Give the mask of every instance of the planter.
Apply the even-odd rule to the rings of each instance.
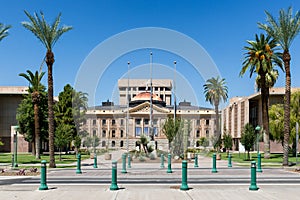
[[[112,156],[110,153],[105,153],[105,160],[111,160]]]

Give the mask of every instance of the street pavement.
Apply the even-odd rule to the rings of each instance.
[[[292,168],[263,168],[263,173],[257,173],[257,185],[260,189],[256,191],[249,191],[250,181],[250,167],[243,167],[237,166],[234,162],[232,168],[227,168],[227,161],[223,160],[217,161],[217,173],[211,173],[212,159],[199,155],[199,168],[194,168],[194,164],[192,161],[188,163],[188,182],[189,190],[185,191],[180,191],[181,181],[181,162],[176,162],[172,163],[172,169],[173,173],[167,173],[167,164],[165,161],[165,168],[160,168],[160,157],[157,162],[149,163],[131,162],[131,168],[126,169],[128,173],[121,173],[122,166],[121,159],[121,155],[126,151],[113,151],[111,160],[105,160],[103,155],[97,157],[98,163],[98,168],[93,168],[93,159],[82,160],[82,174],[76,174],[76,168],[57,169],[48,169],[47,178],[47,184],[50,190],[42,191],[38,190],[40,183],[40,178],[23,176],[10,177],[0,176],[0,199],[22,199],[27,200],[44,199],[42,200],[53,199],[73,200],[80,199],[114,199],[118,200],[131,199],[143,200],[158,199],[195,199],[216,200],[221,199],[242,200],[255,199],[260,200],[299,199],[300,195],[300,173],[293,172]],[[118,168],[117,177],[119,190],[115,191],[110,191],[111,177],[111,165],[113,159],[118,161]]]

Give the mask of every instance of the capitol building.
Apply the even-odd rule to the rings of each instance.
[[[89,133],[89,136],[97,136],[100,140],[100,145],[96,148],[122,148],[126,149],[128,144],[129,150],[133,150],[138,146],[137,142],[143,134],[152,139],[156,149],[167,150],[168,146],[168,141],[162,130],[163,124],[168,117],[174,117],[190,121],[190,128],[187,134],[187,147],[199,147],[198,140],[202,137],[209,138],[214,135],[215,125],[215,113],[213,109],[196,106],[187,101],[180,102],[175,106],[170,103],[175,102],[172,90],[172,80],[166,79],[152,79],[152,91],[147,85],[147,80],[143,79],[121,79],[118,81],[119,97],[119,104],[110,101],[102,102],[102,105],[89,108],[86,113],[87,121],[82,128]],[[126,97],[128,97],[128,102]]]

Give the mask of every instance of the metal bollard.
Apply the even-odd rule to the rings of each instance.
[[[126,154],[123,154],[122,157],[122,169],[121,173],[127,173],[126,168]]]
[[[213,156],[213,162],[212,173],[217,173],[216,164],[216,153],[214,153]]]
[[[112,164],[112,176],[110,190],[118,190],[119,188],[117,184],[117,161],[113,161]]]
[[[126,167],[131,168],[131,157],[129,153],[128,154],[128,166]]]
[[[198,168],[199,167],[198,164],[198,154],[195,154],[194,167],[194,168]]]
[[[46,181],[46,160],[42,160],[41,163],[41,174],[40,185],[39,190],[48,190],[48,187]]]
[[[77,156],[77,165],[76,174],[81,174],[82,173],[81,168],[81,156],[79,153]]]
[[[228,167],[232,167],[232,162],[231,158],[232,158],[230,153],[229,152],[228,159]]]
[[[97,153],[94,153],[94,163],[93,168],[98,168],[97,163]]]
[[[160,168],[164,168],[164,156],[165,155],[161,154],[161,163]]]
[[[189,188],[187,184],[187,162],[188,161],[184,160],[182,162],[182,184],[180,188],[180,190],[188,190]]]
[[[172,173],[171,162],[171,154],[168,154],[168,166],[167,173]]]
[[[259,172],[262,172],[261,165],[261,155],[262,154],[258,153],[258,157],[257,160],[258,158],[257,163],[257,170],[255,171]]]
[[[12,166],[11,166],[13,169],[14,165],[14,154],[12,154]]]
[[[257,190],[259,189],[256,184],[256,163],[257,162],[253,161],[251,163],[251,184],[249,188],[249,190]]]

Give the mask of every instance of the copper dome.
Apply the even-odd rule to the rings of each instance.
[[[134,97],[133,97],[131,101],[138,101],[143,100],[145,101],[150,100],[150,96],[151,96],[150,92],[143,92],[138,94]],[[162,99],[155,94],[152,94],[152,100],[158,101],[162,101]]]
[[[129,106],[135,106],[144,102],[149,101],[150,103],[150,99],[151,95],[150,92],[142,92],[136,95],[136,96],[132,98],[129,104],[131,105]],[[152,94],[152,100],[153,104],[165,106],[166,104],[160,97],[155,94]]]

